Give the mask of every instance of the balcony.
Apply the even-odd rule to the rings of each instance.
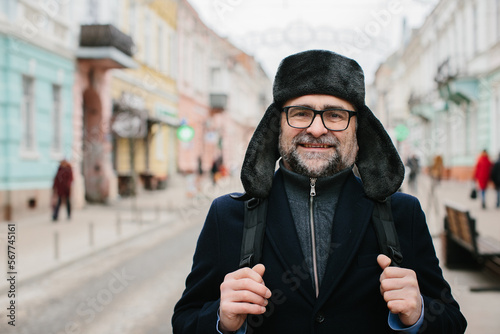
[[[228,98],[227,94],[223,93],[211,93],[210,96],[210,106],[212,110],[212,112],[221,112],[225,110],[227,105],[227,98]]]
[[[111,24],[101,25],[81,25],[79,46],[77,53],[78,59],[93,60],[99,65],[108,68],[138,68],[137,63],[132,59],[134,46],[132,38],[122,32]]]
[[[453,80],[449,80],[447,84],[439,86],[439,92],[442,98],[453,102],[457,104],[464,102],[468,103],[472,101],[477,101],[479,98],[479,80],[475,78],[457,78]]]

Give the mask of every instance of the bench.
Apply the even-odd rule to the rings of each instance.
[[[471,217],[468,210],[452,203],[446,203],[445,206],[446,215],[444,221],[444,239],[445,265],[450,268],[465,267],[474,267],[479,268],[485,266],[487,262],[497,261],[500,256],[500,241],[487,236],[480,236],[476,229],[476,223],[475,219]]]

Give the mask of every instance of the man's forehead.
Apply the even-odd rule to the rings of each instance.
[[[283,106],[292,105],[301,105],[311,107],[321,108],[336,107],[353,110],[353,105],[349,102],[343,99],[331,95],[315,94],[305,95],[290,99]]]

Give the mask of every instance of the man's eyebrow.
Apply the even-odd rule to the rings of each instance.
[[[324,105],[323,105],[322,109],[345,109],[345,106],[344,106],[337,104],[326,104]],[[298,107],[305,107],[313,109],[315,109],[312,104],[306,103],[300,103],[295,105]]]
[[[324,104],[322,108],[318,109],[317,110],[336,109],[350,110],[352,109],[348,107],[343,105],[337,104]],[[293,104],[296,106],[304,107],[316,110],[312,105],[307,103],[299,103],[297,104]]]
[[[323,107],[319,110],[330,109],[346,109],[346,107],[342,105],[338,105],[326,104],[327,105],[323,105]],[[301,104],[297,104],[297,106],[307,107],[308,108],[315,109],[311,104],[303,103]]]
[[[340,105],[325,105],[324,104],[323,109],[346,109],[346,106]]]

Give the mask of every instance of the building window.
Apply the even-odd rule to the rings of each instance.
[[[144,47],[145,63],[150,66],[152,65],[153,52],[152,49],[153,48],[152,41],[152,25],[153,27],[152,19],[153,19],[151,14],[147,11],[145,15],[145,19],[144,38]]]
[[[31,77],[23,76],[22,81],[22,87],[23,93],[21,105],[22,123],[23,132],[22,138],[22,142],[21,147],[26,151],[35,151],[35,126],[34,89],[34,79]]]
[[[57,85],[53,85],[53,101],[52,122],[53,126],[52,139],[52,151],[58,153],[62,151],[62,91],[61,86]]]
[[[203,50],[201,46],[197,45],[196,44],[195,48],[195,52],[193,56],[193,65],[194,73],[192,73],[194,76],[194,87],[200,92],[202,91],[203,87],[204,76],[202,75],[204,74],[203,69]]]
[[[478,14],[479,16],[478,4],[474,2],[473,7],[473,36],[472,41],[473,39],[473,55],[475,55],[478,51],[478,42],[480,37],[479,34],[479,19]]]
[[[163,131],[163,127],[159,124],[158,123],[155,138],[155,142],[156,140],[155,147],[155,155],[156,159],[160,161],[164,161],[165,159],[165,132]]]
[[[176,34],[173,33],[169,33],[169,49],[170,53],[169,60],[169,75],[173,78],[177,78],[177,43]]]
[[[493,134],[492,139],[492,144],[493,152],[498,153],[500,153],[500,86],[495,89],[493,100],[494,98],[493,109],[493,121],[494,119],[492,131],[491,133]]]
[[[99,20],[99,1],[97,0],[90,0],[89,2],[88,11],[88,15],[90,22],[95,23],[97,23]]]
[[[158,66],[159,70],[162,74],[166,74],[167,70],[166,66],[167,62],[166,55],[169,53],[164,51],[166,50],[164,49],[168,48],[168,38],[165,38],[165,34],[163,26],[160,24],[158,27],[158,41],[157,45],[158,57]]]
[[[131,36],[135,43],[136,43],[135,39],[136,35],[136,24],[137,20],[136,9],[136,5],[134,1],[133,0],[130,4],[129,11],[129,35]]]
[[[496,15],[493,16],[496,18],[496,41],[500,41],[500,0],[499,2],[498,0],[494,2],[496,6],[496,10],[495,11]]]
[[[221,89],[222,85],[222,79],[221,68],[217,67],[213,67],[211,70],[211,86],[216,90],[217,90]]]

